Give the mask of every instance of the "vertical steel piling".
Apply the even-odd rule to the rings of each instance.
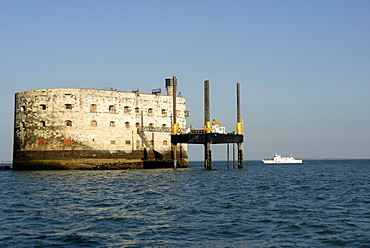
[[[178,129],[176,117],[177,117],[176,102],[177,80],[176,76],[173,76],[173,119],[172,130],[172,134],[175,135],[177,134],[177,129]],[[177,144],[174,144],[173,147],[173,157],[174,169],[178,168],[177,167]]]
[[[237,134],[239,135],[243,135],[243,124],[241,119],[240,102],[240,83],[237,83]],[[237,143],[238,147],[238,168],[241,169],[244,167],[243,148],[243,143]]]
[[[205,80],[207,81],[204,81],[204,119],[205,125],[204,127],[205,135],[207,135],[211,133],[210,114],[210,101],[209,84],[209,80]],[[212,169],[212,158],[210,146],[211,146],[210,142],[206,141],[204,145],[204,156],[205,162],[204,160],[204,165],[206,169]]]

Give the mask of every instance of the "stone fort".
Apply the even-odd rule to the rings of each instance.
[[[61,169],[132,169],[173,167],[173,151],[171,141],[171,127],[173,123],[173,94],[174,88],[172,79],[165,79],[167,95],[162,95],[159,91],[155,91],[151,94],[113,90],[106,90],[71,88],[39,89],[15,93],[14,145],[13,154],[13,170]],[[176,97],[176,122],[180,131],[187,129],[186,118],[188,114],[185,98]],[[177,167],[188,167],[187,144],[180,144],[176,149]]]

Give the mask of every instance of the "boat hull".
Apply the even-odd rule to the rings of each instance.
[[[274,159],[263,159],[262,162],[266,164],[299,164],[303,162],[303,160],[301,159],[295,159],[291,154],[289,157],[285,157],[280,154],[281,153],[276,153],[273,158]]]
[[[268,164],[300,164],[304,161],[301,160],[289,161],[282,161],[266,160],[262,160],[263,163]]]

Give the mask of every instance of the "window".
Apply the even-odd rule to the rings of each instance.
[[[140,108],[136,107],[135,109],[135,113],[139,113],[140,112]]]
[[[185,117],[190,117],[190,111],[185,111]]]
[[[115,127],[115,122],[114,121],[110,121],[110,127]]]
[[[153,109],[151,108],[148,109],[148,114],[151,115],[153,114]]]
[[[65,126],[70,127],[72,126],[72,121],[68,120],[65,121]]]
[[[21,110],[22,112],[26,110],[26,107],[25,106],[21,106]]]
[[[130,110],[129,106],[125,106],[124,109],[125,114],[126,113],[130,112]]]
[[[130,140],[126,140],[125,143],[126,145],[130,145],[131,143],[131,141]]]
[[[91,113],[95,113],[97,110],[97,105],[95,104],[91,104],[90,107],[90,111]]]
[[[25,122],[21,122],[21,128],[25,128]]]
[[[97,121],[93,120],[91,122],[91,127],[97,127]]]
[[[163,145],[167,145],[167,140],[163,140]]]
[[[167,110],[166,109],[162,109],[162,113],[163,115],[167,114]]]
[[[162,124],[162,128],[166,128],[167,125],[166,124]]]
[[[114,105],[110,105],[109,108],[109,112],[115,112],[116,110]]]
[[[65,104],[64,107],[65,105],[65,109],[70,110],[72,109],[72,104]]]
[[[45,104],[41,104],[40,106],[39,104],[39,110],[46,110],[46,105]]]
[[[130,127],[130,123],[129,122],[125,122],[125,127],[128,128]]]
[[[138,128],[140,127],[140,124],[138,123],[135,124],[137,129]]]
[[[116,144],[116,140],[112,140],[111,139],[110,144]]]
[[[150,142],[149,142],[151,146],[154,146],[154,140],[150,140]]]
[[[149,123],[149,127],[152,128],[154,127],[154,124],[153,123]]]
[[[45,121],[40,121],[39,124],[40,127],[45,127]]]

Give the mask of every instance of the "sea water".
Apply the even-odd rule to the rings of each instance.
[[[213,162],[213,170],[203,170],[203,162],[190,162],[188,169],[93,171],[0,171],[1,192],[0,215],[0,247],[370,247],[370,160],[323,160],[321,161],[306,161],[302,164],[265,165],[260,161],[245,161],[245,168],[240,170],[227,167],[226,162]]]

